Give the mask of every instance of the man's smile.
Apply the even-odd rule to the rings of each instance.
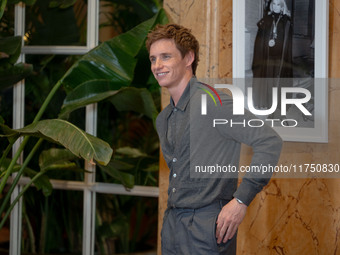
[[[162,73],[158,73],[155,75],[159,76],[163,76],[169,73],[170,72],[160,72]]]

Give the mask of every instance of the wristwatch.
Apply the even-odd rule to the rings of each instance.
[[[244,204],[241,200],[235,197],[236,201],[240,204]]]

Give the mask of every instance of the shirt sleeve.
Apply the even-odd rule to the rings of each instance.
[[[280,155],[283,143],[281,138],[272,127],[271,127],[264,121],[259,121],[258,118],[247,110],[246,109],[244,115],[233,115],[232,108],[232,99],[227,97],[223,102],[223,106],[217,112],[217,116],[221,116],[222,113],[229,120],[229,124],[217,126],[218,130],[222,135],[248,145],[252,147],[253,151],[253,155],[249,169],[256,169],[260,170],[266,168],[274,167],[277,165]],[[264,173],[261,171],[258,172],[254,171],[249,171],[244,176],[239,186],[233,195],[235,197],[241,200],[244,204],[249,205],[256,195],[256,194],[262,190],[265,185],[267,185],[273,173],[269,172]]]

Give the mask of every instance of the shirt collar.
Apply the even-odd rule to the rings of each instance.
[[[191,87],[197,82],[197,78],[194,76],[193,76],[188,83],[176,106],[175,107],[174,102],[172,98],[170,100],[170,104],[172,108],[172,109],[177,108],[178,110],[185,111],[186,108],[189,102],[190,98],[190,87]]]

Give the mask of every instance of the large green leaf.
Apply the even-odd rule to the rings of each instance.
[[[26,77],[31,74],[33,70],[33,66],[29,64],[21,63],[15,64],[21,52],[21,48],[22,40],[20,36],[14,36],[12,37],[0,38],[0,90],[2,90],[13,85]]]
[[[111,160],[106,166],[103,166],[99,165],[100,168],[105,172],[114,178],[118,180],[127,188],[133,188],[135,180],[134,179],[134,175],[133,175],[129,173],[122,172],[123,170],[127,170],[133,168],[133,165],[127,164],[127,163],[115,160]]]
[[[7,0],[1,0],[0,7],[0,21],[4,13],[7,2]]]
[[[70,161],[73,160],[77,157],[76,156],[68,150],[64,149],[52,148],[51,149],[43,151],[39,156],[39,162],[40,170],[43,171],[59,169],[76,169],[77,165],[73,162]]]
[[[105,165],[109,162],[112,155],[113,151],[108,144],[100,139],[93,136],[85,132],[71,123],[64,120],[58,119],[53,119],[49,120],[44,120],[33,123],[21,129],[7,131],[9,136],[24,135],[30,135],[46,139],[53,142],[60,144],[71,151],[73,154],[91,162],[95,159],[99,164],[103,164]]]
[[[68,94],[78,86],[88,81],[101,79],[119,83],[123,86],[129,86],[134,78],[134,72],[137,61],[137,56],[141,50],[145,50],[145,41],[148,33],[156,24],[167,22],[166,13],[162,9],[152,18],[142,23],[131,30],[112,39],[101,44],[85,55],[74,65],[69,70],[62,79],[63,84]]]
[[[30,64],[23,63],[19,63],[15,65],[9,65],[1,66],[0,69],[0,90],[2,90],[11,86],[15,84],[30,75],[33,71],[33,66]]]
[[[19,4],[17,3],[22,2],[26,4],[24,5],[32,5],[37,1],[35,0],[9,0],[8,3],[9,4]]]
[[[120,85],[114,82],[110,82],[103,80],[96,80],[87,82],[79,86],[67,95],[60,113],[60,117],[64,117],[72,111],[81,107],[106,99],[110,100],[113,105],[115,106],[118,111],[132,111],[144,114],[145,115],[154,121],[158,113],[151,94],[147,89],[143,88],[126,87],[119,89]]]
[[[85,106],[89,104],[99,102],[117,93],[117,92],[121,87],[121,83],[118,82],[99,79],[95,79],[97,80],[92,80],[84,83],[77,87],[67,95],[64,101],[61,112],[60,111],[59,117],[63,118],[71,112],[77,109]]]
[[[22,41],[21,36],[14,36],[10,37],[0,38],[0,55],[2,60],[4,59],[7,54],[6,60],[13,65],[17,60],[19,56],[21,51],[21,47]]]
[[[41,189],[43,193],[45,196],[49,196],[51,193],[53,189],[52,185],[49,180],[49,179],[46,175],[42,175],[42,176],[35,180],[34,182],[34,186],[39,190]],[[5,158],[0,166],[0,179],[2,178],[11,162],[11,159],[7,158],[6,159]],[[24,174],[30,178],[32,179],[38,172],[30,168],[26,167],[24,170]],[[22,165],[16,164],[13,169],[13,172],[18,172]]]
[[[51,195],[52,191],[53,191],[53,187],[51,183],[49,177],[44,174],[34,181],[34,186],[39,190],[41,189],[45,197]],[[29,177],[32,179],[38,172],[35,171],[30,169],[25,169],[24,173]]]
[[[146,157],[149,156],[145,153],[136,148],[127,147],[126,145],[126,147],[122,147],[117,149],[116,152],[123,155],[134,158],[142,157]]]
[[[53,0],[49,3],[49,7],[52,8],[56,7],[63,8],[67,8],[74,5],[77,0]]]
[[[133,111],[144,114],[155,122],[158,112],[157,110],[151,94],[147,89],[143,88],[140,89],[131,87],[132,88],[123,88],[116,94],[110,98],[111,103],[115,106],[118,111]]]

